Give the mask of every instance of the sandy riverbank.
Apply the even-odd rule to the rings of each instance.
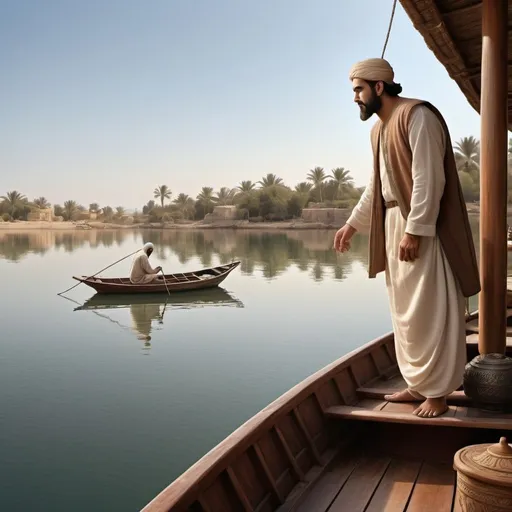
[[[306,223],[301,221],[287,222],[273,222],[251,223],[245,221],[227,222],[211,224],[205,224],[200,222],[179,224],[164,224],[160,223],[144,224],[137,224],[125,225],[112,223],[92,222],[86,224],[82,223],[64,222],[22,221],[16,222],[0,222],[0,231],[22,231],[29,230],[33,231],[44,230],[57,230],[61,231],[70,230],[84,231],[89,230],[141,230],[145,229],[166,230],[200,230],[223,229],[266,230],[270,231],[283,230],[299,230],[338,229],[340,226],[329,225],[320,223]]]
[[[323,229],[328,230],[337,229],[341,226],[320,223],[306,222],[299,220],[294,221],[270,222],[226,221],[214,223],[203,223],[202,221],[182,223],[170,223],[132,224],[128,225],[124,224],[106,223],[96,221],[84,222],[55,222],[33,221],[0,222],[0,230],[20,231],[29,230],[106,230],[132,230],[151,229],[160,230],[164,229],[177,230],[200,230],[223,229],[266,230],[270,231],[283,230],[319,230]],[[479,216],[479,209],[473,205],[469,205],[468,210],[469,216],[472,218]],[[509,209],[508,216],[512,216],[512,209]]]

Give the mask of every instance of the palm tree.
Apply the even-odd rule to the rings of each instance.
[[[342,190],[348,187],[353,186],[353,180],[350,175],[350,171],[346,170],[342,167],[332,169],[331,174],[332,172],[332,180],[336,183],[337,187],[336,192],[336,198],[339,199],[341,194]]]
[[[110,206],[106,206],[102,208],[102,213],[106,220],[112,217],[114,212],[113,213],[113,208]]]
[[[45,197],[41,196],[41,197],[34,199],[33,203],[34,205],[35,206],[40,209],[45,209],[50,207],[51,206],[50,204]]]
[[[97,203],[91,203],[89,206],[89,211],[92,212],[97,213],[100,209],[99,204]]]
[[[269,173],[259,181],[258,182],[262,188],[266,188],[278,185],[283,185],[283,180],[272,173]]]
[[[295,186],[295,191],[300,194],[309,194],[309,193],[313,187],[314,186],[310,183],[306,182],[301,182]]]
[[[480,151],[479,142],[474,136],[466,137],[462,138],[454,145],[456,163],[459,171],[463,171],[469,173],[472,171],[479,171],[479,165]]]
[[[155,208],[156,204],[154,200],[149,200],[146,205],[143,206],[142,211],[143,214],[148,214]]]
[[[116,208],[116,214],[119,218],[123,216],[125,214],[125,210],[124,207],[120,206],[119,206],[117,207]]]
[[[255,189],[256,185],[252,181],[248,180],[244,181],[242,181],[237,187],[238,190],[242,193],[249,193],[251,192]]]
[[[227,187],[222,187],[219,191],[216,196],[215,201],[218,205],[229,205],[233,204],[234,194],[235,196],[235,190],[230,189]]]
[[[193,215],[194,211],[194,200],[185,193],[180,193],[177,197],[173,202],[178,208],[182,213],[184,218],[187,219]]]
[[[73,200],[69,200],[65,202],[64,203],[64,213],[66,217],[66,220],[72,220],[73,215],[78,211],[77,203]]]
[[[211,209],[215,202],[214,193],[212,187],[202,187],[201,191],[197,197],[197,201],[201,203],[204,209],[205,213],[210,213],[210,209]]]
[[[27,200],[25,196],[18,192],[19,191],[14,190],[9,192],[4,196],[0,197],[3,201],[5,206],[10,210],[11,217],[13,217],[17,209],[22,207],[26,204]]]
[[[323,200],[322,195],[322,190],[323,182],[327,177],[322,167],[316,167],[312,170],[310,170],[307,176],[307,179],[312,182],[313,186],[319,190],[320,202]]]
[[[171,190],[169,189],[167,185],[162,185],[160,186],[155,188],[154,192],[154,196],[156,199],[160,199],[161,205],[163,209],[165,199],[170,199],[170,198],[172,194]]]

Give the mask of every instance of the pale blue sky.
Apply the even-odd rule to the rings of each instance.
[[[53,204],[73,199],[88,206],[89,202],[139,208],[152,197],[154,187],[165,182],[176,196],[180,191],[196,196],[201,186],[234,187],[243,179],[258,180],[267,173],[276,173],[290,186],[304,180],[309,169],[320,165],[328,171],[337,166],[349,168],[358,185],[365,185],[372,164],[368,133],[374,120],[363,123],[353,99],[347,71],[355,60],[381,55],[393,0],[147,0],[3,0],[0,4],[0,144],[1,194],[15,188],[31,198],[44,194]],[[429,99],[444,113],[454,140],[464,136],[479,136],[479,117],[415,30],[398,1],[393,29],[386,53],[404,90],[403,95]]]

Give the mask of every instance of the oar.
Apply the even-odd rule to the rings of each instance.
[[[131,256],[132,256],[141,250],[142,249],[137,249],[137,250],[126,256],[120,259],[108,266],[97,272],[93,275],[86,278],[87,279],[94,277],[104,271],[122,261]],[[79,281],[78,283],[64,291],[57,294],[57,295],[61,295],[71,290],[81,284],[84,281]]]
[[[164,283],[167,291],[170,297],[170,293],[166,282],[165,275],[162,268],[160,270],[162,274]]]

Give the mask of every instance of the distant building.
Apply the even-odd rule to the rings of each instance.
[[[237,220],[237,207],[233,205],[227,205],[225,206],[215,206],[213,212],[205,216],[204,221],[207,224]]]
[[[27,221],[35,221],[52,222],[54,214],[52,206],[48,208],[33,208],[27,216]]]
[[[305,223],[319,223],[329,225],[335,225],[340,226],[346,222],[350,214],[350,210],[345,208],[304,208],[302,211],[302,218]]]

